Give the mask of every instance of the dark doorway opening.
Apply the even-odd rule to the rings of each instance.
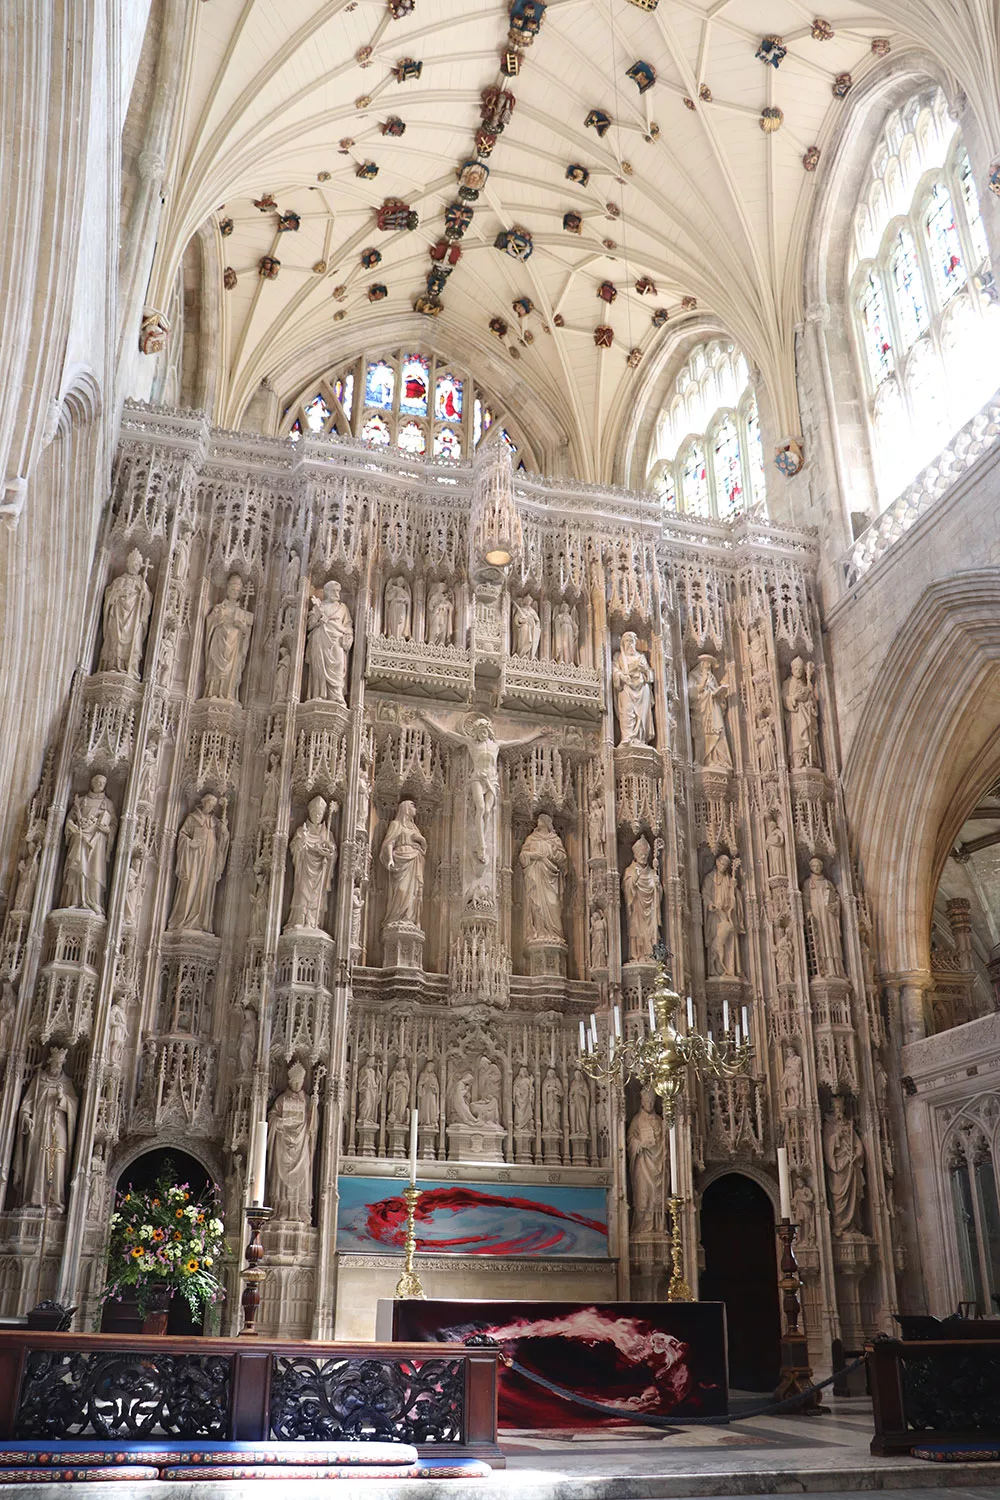
[[[143,1154],[128,1165],[121,1173],[116,1184],[116,1197],[130,1188],[145,1191],[152,1188],[164,1174],[177,1182],[189,1184],[192,1197],[203,1196],[210,1187],[210,1177],[205,1167],[194,1157],[183,1151],[170,1148],[159,1148]],[[142,1321],[134,1298],[125,1296],[121,1302],[111,1301],[104,1304],[101,1323],[101,1332],[128,1333],[141,1331]],[[195,1336],[203,1332],[202,1319],[195,1319],[183,1298],[175,1295],[170,1302],[167,1331],[168,1335]]]
[[[714,1180],[704,1191],[701,1208],[701,1240],[705,1255],[705,1268],[700,1277],[700,1299],[724,1301],[727,1313],[730,1386],[743,1390],[766,1391],[775,1389],[780,1375],[780,1327],[775,1226],[772,1205],[763,1188],[741,1173],[730,1173]]]

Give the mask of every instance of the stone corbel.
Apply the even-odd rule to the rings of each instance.
[[[15,530],[22,514],[26,500],[28,480],[23,476],[8,476],[3,483],[3,499],[0,503],[0,518],[10,531]]]

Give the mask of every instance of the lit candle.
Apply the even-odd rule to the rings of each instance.
[[[613,1017],[614,1033],[615,1037],[620,1039],[622,1034],[620,1007],[616,1004],[613,1008]]]
[[[586,1030],[584,1021],[581,1019],[579,1023],[579,1041],[580,1053],[583,1054],[586,1049]]]
[[[744,1036],[744,1040],[749,1041],[749,1032],[748,1009],[745,1004],[742,1008],[742,1025]]]
[[[597,1022],[595,1013],[591,1013],[590,1020],[590,1027],[596,1043],[598,1035]]]
[[[687,1001],[687,1021],[689,1031],[694,1029],[695,1020],[694,1019],[694,1005],[692,996],[688,994]]]
[[[786,1147],[782,1146],[777,1149],[777,1158],[779,1185],[780,1214],[783,1221],[790,1221],[792,1216],[790,1180]]]
[[[410,1173],[410,1185],[416,1187],[418,1136],[418,1111],[415,1106],[411,1111],[410,1126],[409,1159]]]
[[[730,1027],[729,1016],[729,1001],[724,999],[722,1009],[723,1029],[724,1035],[728,1035]]]
[[[655,1032],[657,1028],[656,1015],[653,997],[649,996],[648,1003],[649,1023],[651,1031]]]
[[[255,1125],[251,1143],[250,1177],[251,1181],[251,1200],[253,1205],[262,1206],[264,1201],[267,1145],[267,1132],[268,1128],[266,1119],[261,1119]]]
[[[671,1125],[669,1135],[670,1166],[671,1182],[671,1194],[675,1197],[679,1196],[678,1144],[676,1125]]]

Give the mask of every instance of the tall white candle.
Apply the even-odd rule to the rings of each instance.
[[[742,1008],[742,1022],[744,1037],[744,1041],[749,1041],[750,1032],[749,1032],[748,1009],[745,1004]]]
[[[724,1035],[728,1035],[730,1027],[729,1024],[729,1001],[724,999],[722,1008],[723,1030]]]
[[[649,996],[648,1003],[649,1023],[651,1031],[656,1032],[656,1016],[653,997]]]
[[[694,1029],[694,1005],[692,996],[688,994],[687,1001],[687,1020],[689,1032]]]
[[[263,1205],[265,1188],[267,1141],[268,1128],[266,1119],[261,1119],[255,1124],[251,1145],[250,1177],[251,1185],[251,1202],[255,1205]]]
[[[777,1157],[779,1184],[780,1216],[783,1220],[790,1221],[792,1216],[790,1176],[788,1166],[787,1149],[783,1145],[777,1149]]]
[[[581,1019],[579,1023],[579,1042],[581,1055],[586,1051],[586,1030],[584,1021]]]
[[[671,1125],[669,1133],[670,1170],[671,1177],[670,1190],[673,1196],[679,1196],[678,1142],[676,1125]]]
[[[411,1186],[416,1186],[418,1137],[418,1111],[416,1107],[411,1110],[410,1125],[409,1157],[410,1179]]]
[[[595,1013],[591,1013],[590,1020],[590,1026],[596,1043],[598,1035],[597,1022]]]
[[[614,1033],[615,1037],[620,1039],[622,1034],[621,1025],[621,1015],[619,1005],[613,1006],[613,1017]]]

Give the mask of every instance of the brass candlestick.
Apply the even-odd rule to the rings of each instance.
[[[671,1258],[672,1270],[666,1300],[674,1302],[689,1302],[693,1300],[693,1296],[684,1274],[682,1238],[680,1210],[684,1200],[677,1196],[671,1196],[668,1200],[672,1226]]]
[[[791,1410],[800,1414],[819,1414],[830,1409],[821,1405],[818,1392],[811,1390],[812,1374],[805,1331],[799,1327],[801,1312],[800,1289],[801,1285],[793,1245],[798,1225],[783,1218],[776,1227],[781,1245],[779,1288],[782,1294],[782,1306],[785,1324],[781,1341],[781,1373],[775,1399],[780,1401],[802,1393],[802,1403]]]
[[[260,1264],[265,1255],[259,1232],[273,1214],[273,1208],[266,1206],[254,1205],[244,1208],[245,1217],[250,1228],[250,1237],[245,1251],[246,1267],[241,1272],[244,1285],[241,1301],[244,1323],[239,1336],[256,1336],[256,1320],[262,1294],[261,1289],[268,1272]]]
[[[395,1297],[399,1299],[422,1299],[425,1295],[421,1282],[414,1268],[414,1259],[416,1247],[415,1220],[416,1206],[422,1191],[412,1183],[403,1191],[407,1206],[407,1219],[404,1268],[395,1288]]]

